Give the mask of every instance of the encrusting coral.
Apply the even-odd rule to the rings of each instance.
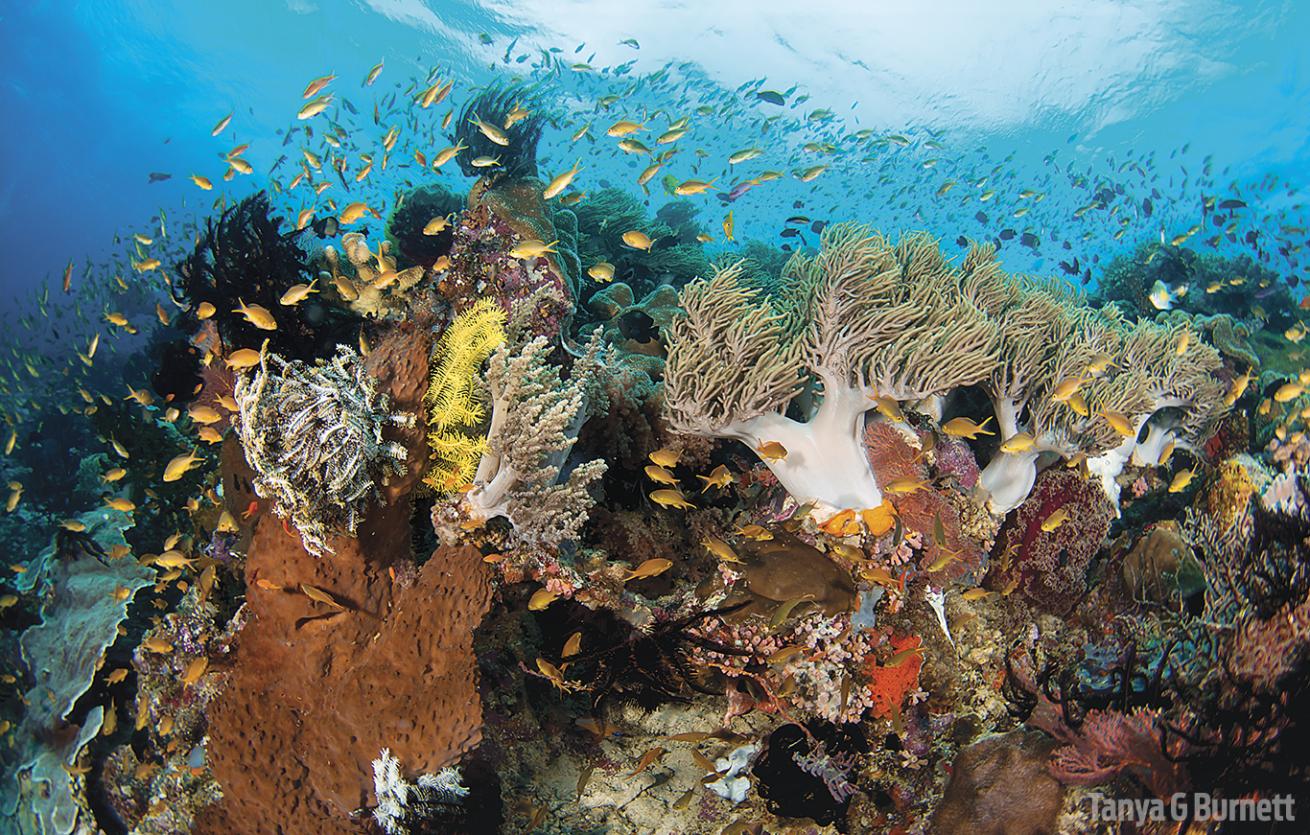
[[[455,317],[435,345],[431,362],[431,381],[424,400],[428,416],[428,440],[434,459],[424,480],[432,489],[449,492],[472,480],[487,444],[480,427],[485,415],[476,390],[481,366],[505,337],[505,314],[493,298],[481,299]]]
[[[353,536],[366,503],[390,474],[404,473],[405,448],[383,441],[382,432],[387,425],[410,426],[414,421],[413,415],[388,411],[387,398],[379,393],[360,356],[351,347],[339,345],[332,360],[317,367],[264,352],[258,367],[238,377],[233,395],[238,405],[236,429],[251,467],[255,470],[254,488],[261,497],[271,500],[276,513],[294,522],[310,552],[320,554],[332,551],[327,539],[341,531]]]

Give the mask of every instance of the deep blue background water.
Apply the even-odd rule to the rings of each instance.
[[[768,150],[756,166],[789,172],[813,162],[797,149],[803,142],[866,128],[909,135],[911,148],[847,151],[821,159],[833,167],[811,184],[791,179],[755,189],[733,205],[739,234],[772,240],[797,199],[813,217],[865,219],[893,229],[925,227],[947,240],[1030,224],[1043,239],[1074,239],[1077,252],[1112,254],[1139,240],[1182,232],[1199,220],[1200,199],[1237,188],[1252,206],[1249,221],[1273,235],[1278,225],[1302,226],[1301,195],[1281,187],[1259,194],[1251,187],[1273,177],[1299,187],[1310,168],[1310,76],[1304,55],[1310,3],[1142,2],[787,2],[440,2],[436,0],[236,0],[224,3],[92,1],[19,3],[0,6],[0,107],[6,127],[0,133],[0,280],[6,302],[47,280],[57,283],[68,260],[98,265],[125,249],[113,236],[142,230],[162,206],[170,217],[207,211],[215,193],[200,193],[186,178],[192,172],[222,173],[218,156],[236,141],[249,142],[256,174],[227,188],[236,197],[260,186],[282,149],[276,130],[292,123],[308,79],[335,71],[336,89],[366,111],[374,95],[436,67],[460,80],[453,102],[493,77],[526,72],[553,47],[563,68],[583,60],[596,69],[636,61],[625,77],[559,69],[556,84],[559,108],[590,120],[594,97],[671,63],[681,63],[686,93],[699,101],[729,100],[737,86],[763,78],[762,88],[810,95],[799,107],[775,108],[745,95],[734,117],[701,118],[696,146],[717,158],[755,144]],[[613,141],[568,148],[569,127],[546,132],[545,174],[565,169],[578,155],[586,157],[577,186],[594,189],[601,178],[629,185],[645,163],[612,150]],[[1070,214],[1088,198],[1077,176],[1100,172],[1139,198],[1155,187],[1164,194],[1151,218],[1135,218],[1117,242],[1118,220]],[[1003,253],[1013,267],[1052,270],[1063,253],[1045,243],[1040,257],[1010,246]],[[631,96],[631,103],[680,114],[688,104],[668,89]],[[1021,220],[1007,221],[1025,182],[1047,195],[1046,203]],[[370,66],[385,58],[386,68],[374,91],[359,88]],[[760,135],[757,121],[777,113],[798,120]],[[945,200],[932,201],[934,187],[951,177],[961,182]],[[229,110],[235,113],[230,131],[215,139],[209,129]],[[723,209],[706,196],[706,224],[716,229]],[[817,125],[803,118],[815,108],[831,108],[835,117]],[[622,106],[595,117],[594,136],[619,114]],[[695,174],[720,175],[721,159],[709,159]],[[1197,182],[1206,156],[1211,156],[1211,184]],[[172,174],[167,182],[147,183],[151,171]],[[1136,159],[1146,176],[1121,168]],[[975,187],[971,180],[991,172],[991,182]],[[994,187],[989,206],[975,200]],[[922,144],[937,135],[941,150]]]

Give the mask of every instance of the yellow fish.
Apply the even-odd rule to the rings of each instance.
[[[365,203],[361,201],[356,201],[345,206],[337,219],[341,225],[349,225],[356,222],[370,211],[370,207]]]
[[[657,504],[666,507],[681,509],[688,509],[695,508],[693,504],[689,502],[681,491],[676,489],[658,489],[649,494],[650,499]]]
[[[297,120],[307,120],[321,113],[330,106],[334,98],[332,94],[325,94],[314,99],[301,107],[297,114]]]
[[[555,593],[544,588],[537,590],[531,597],[528,604],[529,611],[542,611],[549,607],[558,597]]]
[[[1066,507],[1060,507],[1045,518],[1041,524],[1041,530],[1045,532],[1052,532],[1057,529],[1070,518],[1070,514]]]
[[[553,178],[544,190],[542,194],[544,199],[549,200],[563,192],[568,186],[576,175],[580,170],[580,158],[571,169]]]
[[[303,583],[299,584],[301,592],[314,601],[322,603],[330,607],[340,611],[345,611],[346,607],[338,601],[329,593],[315,586]]]
[[[431,236],[437,235],[446,230],[450,225],[449,216],[435,217],[427,223],[422,230],[422,235]]]
[[[473,158],[469,163],[476,168],[482,168],[500,166],[501,164],[499,157],[495,157],[484,155]]]
[[[162,478],[163,482],[173,482],[180,479],[198,463],[203,460],[196,451],[190,454],[178,455],[169,461],[165,468]]]
[[[195,185],[203,190],[212,190],[213,186],[212,181],[202,175],[192,174],[190,178],[191,178]]]
[[[1000,447],[1001,451],[1007,453],[1018,453],[1032,449],[1035,444],[1035,440],[1031,434],[1026,432],[1021,432],[1003,441]]]
[[[1190,484],[1194,477],[1195,473],[1194,469],[1189,469],[1178,472],[1172,480],[1168,488],[1168,493],[1178,493],[1185,489]]]
[[[653,241],[644,233],[638,230],[630,230],[623,233],[621,237],[624,243],[628,246],[635,249],[647,251],[651,248]]]
[[[192,405],[188,410],[188,415],[194,422],[205,425],[216,423],[222,420],[222,416],[214,408],[204,405]]]
[[[626,120],[619,120],[609,127],[606,131],[607,136],[618,138],[623,137],[644,129],[644,123],[641,124]]]
[[[788,453],[784,445],[777,441],[768,441],[758,445],[755,449],[760,458],[768,462],[785,460]]]
[[[105,504],[111,508],[126,513],[132,513],[136,508],[135,504],[131,500],[122,497],[114,497],[105,499]]]
[[[153,653],[160,654],[167,654],[173,652],[173,646],[169,640],[161,636],[153,636],[145,640],[140,644],[141,648]]]
[[[645,466],[644,471],[648,478],[657,483],[669,485],[677,487],[679,483],[677,477],[666,469],[657,465],[652,464]]]
[[[197,306],[196,313],[197,319],[201,320],[205,320],[213,316],[216,312],[215,306],[211,302],[204,301]]]
[[[690,179],[683,182],[674,188],[675,195],[682,196],[689,196],[703,193],[713,187],[714,181],[703,181],[694,179]]]
[[[317,277],[308,284],[299,283],[289,288],[279,299],[280,304],[286,306],[293,306],[298,304],[307,298],[311,294],[319,292],[316,288]]]
[[[925,479],[904,478],[894,480],[883,487],[883,492],[892,495],[896,495],[911,494],[920,490],[928,489],[928,483]]]
[[[509,257],[526,260],[543,257],[548,253],[557,253],[555,246],[558,240],[547,243],[534,239],[524,239],[508,251]]]
[[[1305,391],[1305,387],[1299,383],[1288,382],[1282,385],[1276,390],[1273,396],[1273,401],[1281,403],[1286,402],[1294,399],[1302,395]]]
[[[508,136],[499,128],[494,125],[481,120],[476,114],[470,118],[470,122],[475,125],[484,136],[494,143],[503,147],[510,145]]]
[[[726,465],[720,464],[711,471],[710,475],[696,475],[704,484],[701,493],[708,491],[711,487],[723,488],[732,483],[734,479]]]
[[[201,656],[192,660],[188,665],[181,679],[182,684],[187,685],[194,685],[204,674],[208,666],[208,658],[205,656]]]
[[[729,241],[734,241],[734,220],[732,210],[730,210],[724,219],[722,224],[722,228],[726,239]]]
[[[594,280],[601,283],[607,283],[613,280],[615,272],[615,266],[608,262],[603,261],[595,264],[588,268],[587,275]]]
[[[248,322],[258,329],[271,331],[277,328],[276,322],[270,311],[258,304],[246,305],[243,300],[239,298],[239,307],[231,312],[242,314]]]
[[[262,358],[260,352],[249,348],[242,348],[234,351],[228,355],[225,361],[226,365],[232,369],[243,369],[252,367],[260,364]]]
[[[668,570],[674,564],[670,560],[663,558],[654,558],[646,560],[626,575],[624,582],[639,579],[644,579],[656,576]]]
[[[1098,413],[1111,427],[1117,433],[1126,438],[1131,438],[1136,437],[1137,433],[1128,417],[1119,412],[1110,410],[1101,410]]]
[[[740,563],[741,561],[737,556],[728,543],[721,539],[711,536],[707,536],[702,539],[702,544],[709,553],[722,561],[730,563]]]
[[[448,147],[439,152],[435,157],[432,164],[433,169],[439,169],[452,159],[468,146],[463,145],[462,140],[455,145]]]
[[[680,451],[664,447],[650,453],[648,457],[650,461],[662,467],[669,468],[676,466],[680,458]]]
[[[1051,398],[1054,402],[1065,402],[1075,395],[1086,381],[1081,378],[1069,378],[1060,382],[1052,391]]]
[[[992,419],[989,415],[981,424],[976,423],[967,417],[958,417],[951,420],[942,425],[941,429],[943,433],[953,437],[963,437],[971,440],[975,439],[980,435],[994,435],[995,433],[985,428]]]

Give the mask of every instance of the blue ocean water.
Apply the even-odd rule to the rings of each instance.
[[[1002,251],[1012,268],[1051,271],[1075,254],[1082,265],[1133,240],[1181,234],[1200,221],[1204,198],[1238,196],[1251,206],[1237,217],[1240,231],[1258,230],[1260,251],[1294,271],[1299,238],[1304,203],[1298,191],[1310,164],[1310,77],[1300,37],[1310,28],[1310,10],[1300,3],[1142,2],[1014,3],[720,3],[711,8],[667,1],[615,7],[601,2],[246,1],[217,4],[140,2],[8,3],[0,14],[5,47],[0,102],[8,127],[0,136],[7,171],[0,185],[0,277],[10,309],[44,282],[56,283],[68,261],[94,272],[120,252],[113,240],[149,225],[161,208],[174,217],[206,209],[214,196],[194,189],[189,173],[222,174],[221,155],[239,141],[255,170],[225,190],[235,197],[291,175],[279,130],[292,124],[308,79],[335,72],[341,95],[367,114],[372,101],[435,69],[456,80],[455,100],[496,77],[545,76],[561,127],[546,132],[542,154],[548,172],[584,159],[581,189],[605,179],[632,187],[644,163],[591,136],[580,145],[567,141],[575,123],[656,112],[693,115],[697,156],[685,151],[667,167],[676,177],[702,175],[724,188],[770,168],[790,173],[810,162],[830,167],[812,183],[788,178],[744,195],[732,205],[739,236],[775,240],[787,215],[866,220],[889,230],[924,227],[943,237],[993,238],[1009,227],[1041,238],[1038,253],[1011,242]],[[350,127],[361,146],[386,131],[363,117]],[[725,155],[755,145],[766,153],[743,166],[724,166]],[[1103,186],[1120,198],[1075,218]],[[360,81],[379,60],[387,65],[375,87],[360,90]],[[781,107],[754,96],[760,90],[792,91]],[[693,108],[732,102],[731,111],[697,117]],[[595,100],[613,92],[624,99],[600,114]],[[209,128],[231,111],[230,129],[215,138]],[[832,153],[807,153],[805,142],[833,143]],[[641,80],[663,69],[669,77],[659,85]],[[1025,189],[1041,193],[1041,204],[1020,199]],[[904,137],[908,145],[878,143],[885,135]],[[1153,195],[1154,212],[1146,218],[1140,205]],[[863,141],[850,138],[863,129],[878,135]],[[151,184],[151,171],[172,176]]]

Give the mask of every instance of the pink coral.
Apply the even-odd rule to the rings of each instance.
[[[1050,611],[1062,613],[1068,611],[1084,593],[1087,568],[1108,532],[1115,510],[1099,486],[1066,469],[1050,469],[1039,476],[1032,492],[1003,528],[999,536],[988,585],[993,588],[1017,588],[1038,605]],[[1068,517],[1053,527],[1046,523],[1060,510]]]

